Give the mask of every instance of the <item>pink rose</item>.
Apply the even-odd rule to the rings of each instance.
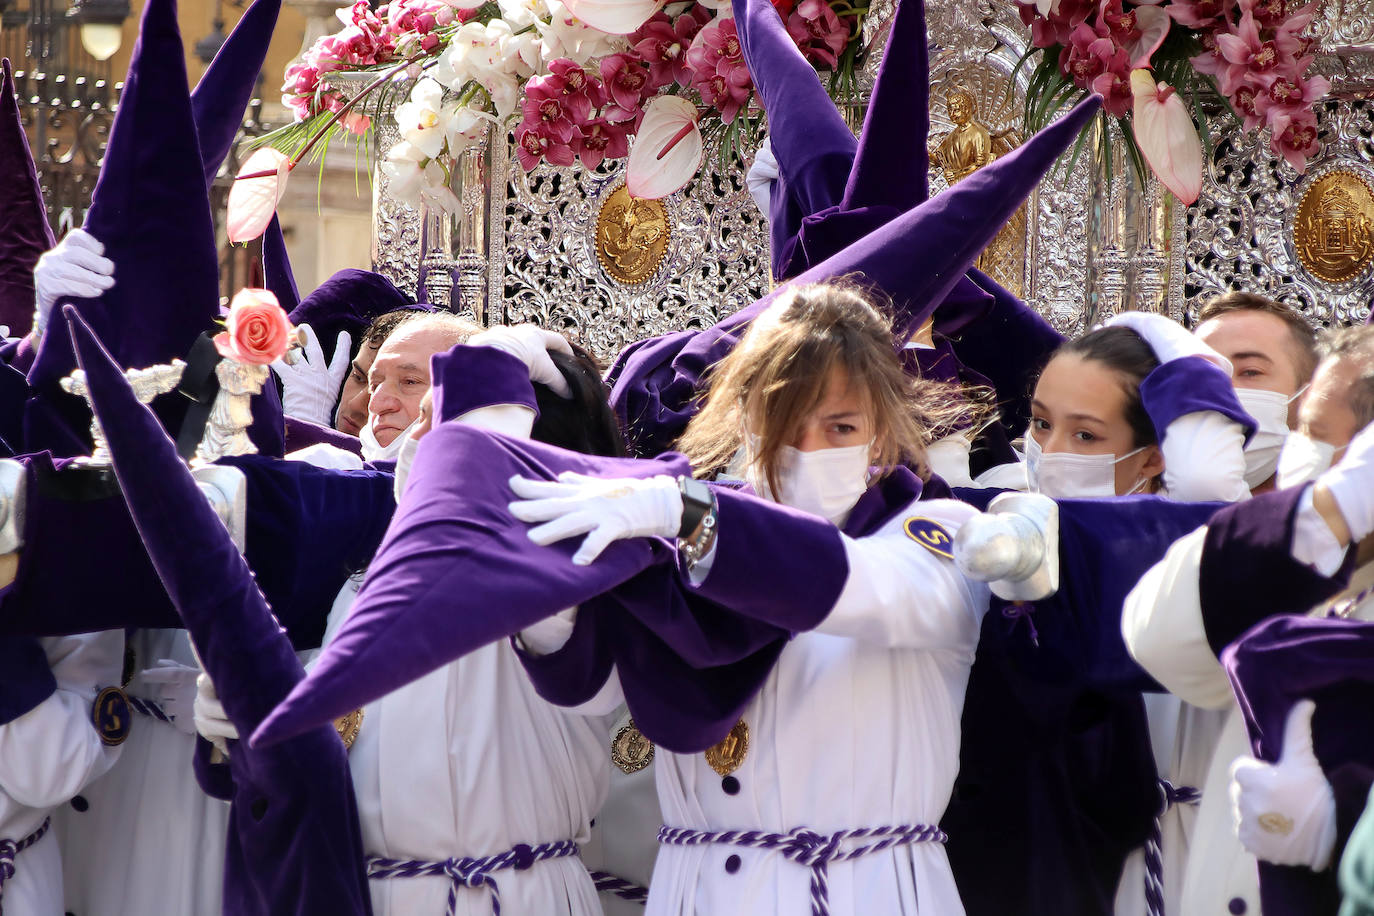
[[[267,365],[285,355],[293,329],[287,315],[272,292],[264,289],[244,288],[234,296],[227,319],[227,330],[214,337],[215,347],[222,356],[246,364]]]

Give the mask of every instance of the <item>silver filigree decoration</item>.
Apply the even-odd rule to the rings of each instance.
[[[162,364],[142,369],[128,369],[123,373],[130,385],[136,398],[140,403],[147,404],[157,397],[175,389],[180,382],[186,363],[179,359],[167,364]],[[102,468],[111,466],[109,449],[102,427],[92,407],[91,432],[94,448],[90,456],[77,459],[77,464],[88,467]],[[82,397],[90,405],[91,399],[85,370],[77,369],[59,382],[64,391]]]
[[[204,433],[195,454],[195,464],[210,464],[222,457],[256,453],[257,449],[246,433],[252,422],[251,400],[260,392],[270,373],[268,366],[239,362],[225,357],[215,366],[219,389],[213,402]]]

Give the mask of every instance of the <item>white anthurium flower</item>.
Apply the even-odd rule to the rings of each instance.
[[[459,202],[448,186],[449,175],[437,160],[431,160],[422,170],[422,181],[419,189],[420,197],[427,206],[439,208],[448,213],[456,213],[460,208]]]
[[[444,89],[437,81],[424,77],[413,88],[407,101],[396,107],[395,116],[402,138],[418,149],[428,158],[436,156],[442,151],[445,133],[443,97]]]
[[[585,64],[592,60],[628,48],[628,42],[623,36],[611,35],[592,28],[580,20],[559,0],[547,0],[551,16],[547,23],[537,23],[536,27],[541,37],[541,52],[545,61],[565,57],[579,64]]]

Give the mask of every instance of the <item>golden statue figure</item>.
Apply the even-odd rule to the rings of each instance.
[[[1016,148],[1020,140],[1013,128],[995,132],[977,120],[979,114],[974,94],[966,88],[953,88],[946,95],[947,114],[954,127],[948,134],[928,148],[931,165],[941,171],[947,185],[954,184]],[[1018,297],[1024,294],[1024,275],[1027,252],[1027,211],[1024,205],[1016,211],[1005,226],[980,256],[976,266]]]
[[[637,285],[651,278],[666,253],[670,233],[666,209],[661,201],[632,198],[623,185],[609,196],[601,208],[598,218],[596,236],[597,257],[605,271],[618,282],[627,285]]]

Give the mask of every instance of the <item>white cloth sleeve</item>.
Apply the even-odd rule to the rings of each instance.
[[[498,404],[475,409],[456,417],[456,422],[517,438],[529,439],[536,417],[535,412],[526,406],[513,404]]]
[[[953,561],[923,546],[905,532],[904,521],[918,510],[914,507],[870,536],[858,538],[842,537],[850,571],[836,604],[815,631],[891,648],[972,650],[976,645],[981,621],[990,600],[987,584],[968,581],[958,571]],[[920,518],[937,523],[947,533],[950,546],[962,522],[976,513],[973,508],[941,500],[920,505]]]
[[[1295,559],[1309,566],[1323,576],[1332,576],[1339,570],[1345,559],[1347,548],[1342,546],[1314,506],[1314,488],[1309,486],[1302,497],[1296,512],[1291,554]]]
[[[1241,425],[1218,413],[1211,411],[1198,411],[1181,416],[1167,427],[1161,447],[1165,464],[1164,485],[1168,496],[1175,501],[1186,502],[1222,501],[1235,502],[1250,498],[1249,489],[1245,482],[1244,430]]]
[[[1127,597],[1124,607],[1121,626],[1126,646],[1133,658],[1168,690],[1188,703],[1207,709],[1225,709],[1232,701],[1232,692],[1226,673],[1209,644],[1203,622],[1199,586],[1199,570],[1207,529],[1202,527],[1175,542],[1162,560],[1147,571]]]
[[[304,462],[320,468],[339,470],[362,470],[365,462],[359,455],[345,449],[326,443],[317,443],[289,453],[284,457],[287,460]]]
[[[551,617],[546,618],[521,631],[517,636],[520,645],[530,654],[536,656],[543,656],[551,654],[562,648],[571,637],[575,626],[578,608],[574,607],[566,609]]]

